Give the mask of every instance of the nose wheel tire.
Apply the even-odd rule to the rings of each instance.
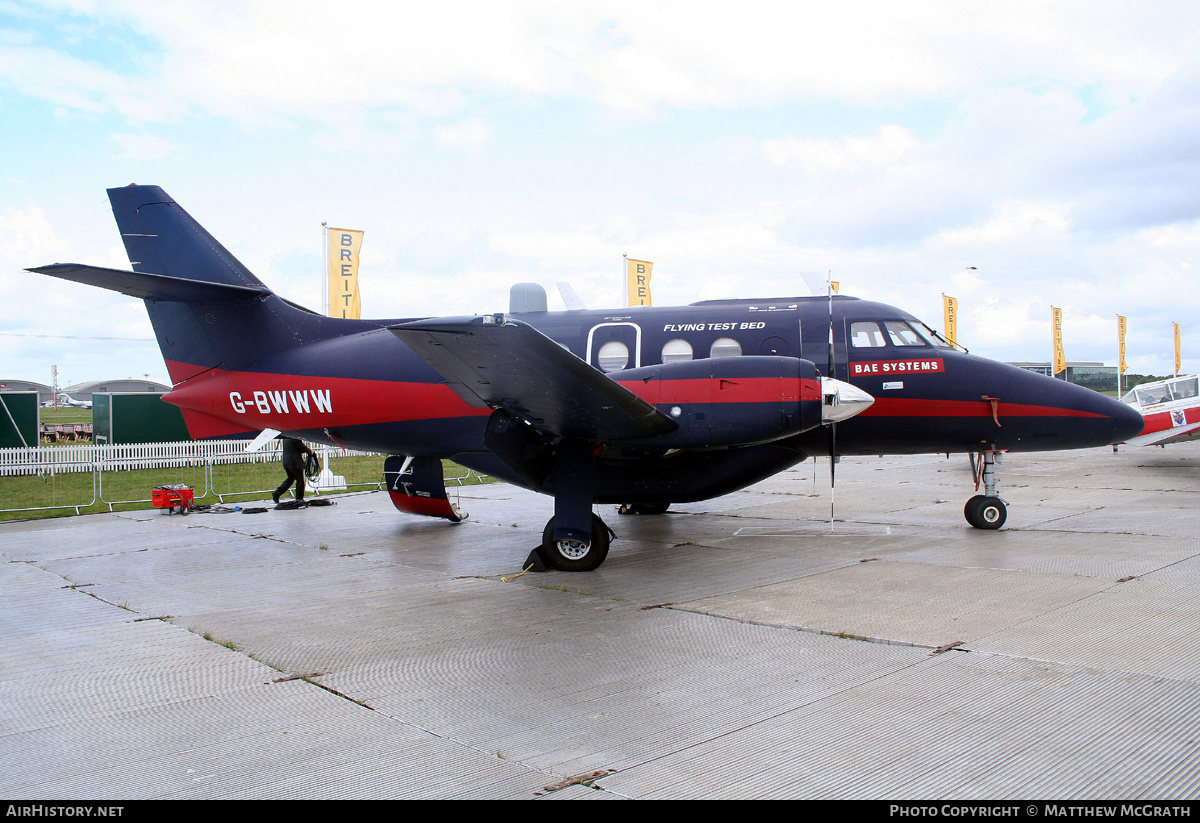
[[[981,495],[976,495],[967,501],[964,510],[964,515],[969,524],[976,528],[987,530],[996,530],[1001,528],[1007,519],[1007,509],[1005,504],[1000,498]]]
[[[591,541],[587,542],[572,539],[560,540],[553,540],[555,518],[550,518],[543,532],[542,550],[550,566],[560,571],[590,571],[600,566],[608,555],[612,532],[599,516],[592,514]]]

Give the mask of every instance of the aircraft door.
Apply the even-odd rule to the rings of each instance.
[[[641,329],[637,324],[630,322],[600,323],[591,329],[588,335],[588,363],[603,372],[608,373],[641,366],[640,352],[641,346]]]
[[[777,336],[772,336],[763,340],[759,348],[759,355],[776,356],[791,356],[790,346],[784,338]]]
[[[801,351],[799,356],[813,362],[821,374],[848,381],[847,347],[844,303],[839,300],[822,300],[806,304],[803,310],[801,324]],[[833,340],[834,369],[829,373],[831,327]]]
[[[840,380],[849,381],[848,347],[846,332],[845,307],[841,301],[833,301],[831,319],[833,331],[835,372],[832,376]]]

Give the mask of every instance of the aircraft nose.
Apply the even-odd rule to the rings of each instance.
[[[874,397],[856,386],[840,380],[821,376],[822,394],[822,423],[839,422],[850,418],[864,411],[875,402]]]
[[[1074,447],[1097,446],[1123,442],[1140,434],[1144,426],[1144,419],[1140,412],[1127,404],[1080,386],[1057,381],[1055,388],[1059,393],[1055,405],[1073,411],[1073,425],[1067,429],[1072,431],[1072,438],[1078,441]]]
[[[1114,435],[1112,443],[1120,443],[1125,442],[1141,434],[1145,427],[1145,419],[1141,413],[1132,406],[1118,401],[1114,401],[1120,408],[1113,411],[1111,415],[1114,425]]]

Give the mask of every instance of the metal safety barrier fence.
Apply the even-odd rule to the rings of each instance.
[[[153,488],[164,485],[187,485],[194,489],[196,503],[218,503],[268,497],[282,480],[280,445],[276,440],[257,452],[245,452],[245,442],[232,441],[200,442],[185,441],[172,443],[102,444],[0,449],[0,515],[14,516],[20,513],[59,509],[112,511],[115,505],[149,504]],[[309,444],[321,460],[322,471],[306,485],[317,495],[383,489],[383,464],[387,455],[346,450],[320,444]],[[449,463],[446,479],[447,485],[478,483],[484,478],[467,469]]]
[[[0,449],[0,477],[40,471],[45,467],[52,467],[57,471],[88,471],[79,466],[102,464],[117,465],[126,470],[164,467],[176,465],[183,461],[211,462],[215,464],[234,463],[276,462],[280,460],[281,441],[269,441],[258,451],[246,453],[244,441],[224,440],[220,441],[188,441],[157,443],[113,444],[78,444]]]

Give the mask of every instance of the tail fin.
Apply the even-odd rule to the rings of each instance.
[[[264,286],[256,277],[158,186],[131,186],[107,190],[116,221],[134,271],[221,284],[256,287]]]
[[[66,263],[31,270],[143,298],[172,381],[177,384],[212,368],[235,369],[310,342],[345,333],[345,326],[335,329],[334,324],[347,322],[324,318],[275,295],[158,186],[132,186],[107,190],[115,217],[134,271],[130,272]]]

